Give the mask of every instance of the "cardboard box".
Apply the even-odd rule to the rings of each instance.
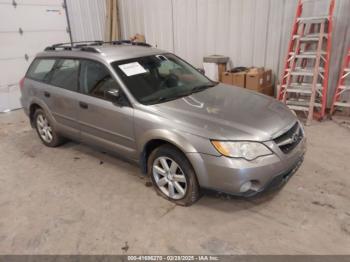
[[[221,82],[227,84],[231,85],[233,84],[232,73],[228,72],[223,72],[221,76]]]
[[[245,82],[246,72],[230,73],[232,72],[223,72],[221,76],[221,82],[232,85],[242,87],[244,88],[245,86]]]
[[[245,88],[246,74],[246,72],[239,72],[237,73],[233,73],[232,76],[232,84],[235,86],[237,86]]]
[[[263,79],[264,83],[264,86],[268,86],[272,85],[272,71],[271,69],[269,70],[264,71],[264,81]]]
[[[221,63],[219,64],[218,65],[218,72],[219,80],[221,83],[222,79],[222,75],[226,70],[226,63]]]
[[[248,89],[257,91],[261,92],[263,88],[264,84],[264,69],[262,68],[252,68],[247,72],[246,77],[246,83],[245,87]]]
[[[262,92],[264,94],[270,96],[275,97],[274,92],[274,86],[272,85],[267,85],[263,87]]]

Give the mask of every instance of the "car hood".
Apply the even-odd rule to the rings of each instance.
[[[295,115],[283,104],[275,99],[243,88],[222,84],[216,86],[205,90],[201,92],[195,93],[190,96],[151,106],[153,112],[171,121],[174,128],[208,138],[215,139],[264,141],[269,140],[285,129],[295,123],[296,119]]]

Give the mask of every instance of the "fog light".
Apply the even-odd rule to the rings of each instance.
[[[240,187],[240,192],[242,193],[246,192],[251,189],[252,184],[251,181],[249,181],[245,183]]]

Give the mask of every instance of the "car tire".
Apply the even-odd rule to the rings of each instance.
[[[49,118],[48,118],[46,113],[41,109],[37,109],[34,114],[33,121],[34,119],[34,126],[36,130],[39,137],[44,144],[49,147],[56,147],[60,145],[65,141],[63,137],[58,134],[55,130]]]
[[[179,205],[186,206],[190,206],[198,200],[200,196],[200,188],[194,171],[189,161],[183,153],[171,145],[164,145],[155,149],[149,156],[147,166],[148,174],[152,181],[154,187],[157,193],[166,199]]]

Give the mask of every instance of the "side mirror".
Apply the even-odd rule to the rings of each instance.
[[[197,68],[197,71],[204,75],[205,75],[205,70],[201,68]]]
[[[119,99],[121,95],[120,94],[120,93],[119,89],[110,89],[112,90],[105,91],[105,97],[110,101],[114,103],[118,102]]]

